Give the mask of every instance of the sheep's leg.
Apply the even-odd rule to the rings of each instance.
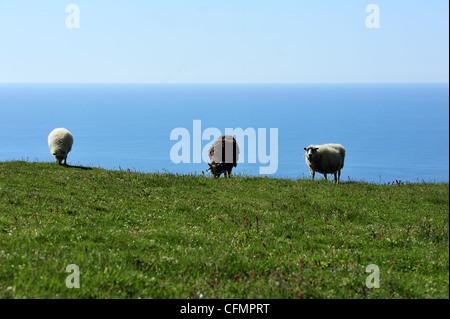
[[[314,181],[315,175],[315,171],[313,171],[311,172],[312,178],[313,182]]]
[[[339,170],[338,173],[338,182],[339,184],[341,174],[341,170]]]
[[[325,179],[327,180],[327,174],[324,174]]]
[[[337,172],[334,172],[334,182],[337,183],[338,183],[337,174]]]
[[[228,178],[232,177],[231,176],[231,170],[232,169],[228,170]]]

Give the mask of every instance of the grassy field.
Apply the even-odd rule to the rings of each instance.
[[[116,171],[59,166],[53,163],[3,162],[0,166],[0,298],[321,298],[449,298],[449,185],[424,183],[380,185],[358,182],[345,182],[338,185],[326,181],[288,180],[259,177],[237,177],[215,180],[210,177]],[[66,288],[66,266],[76,264],[80,271],[80,288]],[[366,287],[366,267],[371,264],[379,266],[379,289]]]

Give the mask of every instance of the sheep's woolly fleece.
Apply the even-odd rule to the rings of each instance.
[[[235,168],[239,158],[239,147],[236,141],[233,136],[229,135],[225,135],[216,139],[211,146],[209,153],[209,157],[212,163],[233,163]],[[226,153],[226,149],[233,152],[230,154]]]
[[[48,145],[50,149],[51,153],[55,158],[55,159],[60,165],[64,159],[66,165],[67,157],[68,153],[71,151],[73,143],[73,137],[71,133],[67,129],[63,128],[56,128],[49,134],[48,139]]]

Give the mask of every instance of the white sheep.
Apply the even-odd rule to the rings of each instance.
[[[328,174],[334,173],[334,182],[339,183],[341,171],[344,165],[345,153],[345,148],[340,144],[325,144],[321,145],[311,145],[303,149],[306,151],[305,155],[305,160],[310,170],[312,176],[312,180],[314,180],[315,172],[323,174],[326,180]]]
[[[212,163],[208,163],[209,167],[208,171],[212,173],[214,177],[219,177],[223,173],[225,177],[231,177],[232,168],[237,166],[237,163],[239,159],[239,147],[234,137],[230,135],[225,135],[216,139],[211,146],[209,153],[209,157]]]
[[[48,143],[51,153],[55,158],[56,162],[61,165],[64,159],[64,165],[67,165],[67,154],[71,151],[73,143],[73,137],[71,133],[67,129],[63,128],[56,128],[49,134],[48,139]]]

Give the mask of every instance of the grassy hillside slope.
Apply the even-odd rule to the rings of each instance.
[[[210,177],[116,171],[59,166],[53,163],[3,162],[0,166],[0,298],[449,298],[449,184],[427,184],[381,185],[348,182],[337,185],[326,181],[288,180],[259,177],[237,177],[215,180]],[[71,264],[78,265],[80,270],[80,289],[66,287],[66,267]],[[379,267],[380,288],[366,288],[366,267],[372,263]]]

